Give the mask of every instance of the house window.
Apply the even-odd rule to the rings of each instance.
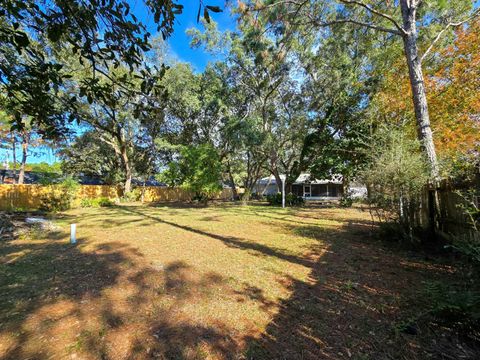
[[[337,197],[338,189],[337,185],[335,184],[329,184],[329,196],[332,197]]]
[[[302,185],[298,185],[294,184],[293,186],[292,184],[292,193],[297,196],[303,196],[303,187]]]
[[[311,197],[312,194],[311,191],[312,190],[311,185],[304,185],[303,190],[304,188],[304,197]]]
[[[332,197],[341,197],[343,192],[343,188],[341,184],[329,184],[328,186],[329,196]]]
[[[314,186],[313,190],[313,194],[312,196],[324,197],[327,196],[327,185],[325,184],[318,184]]]

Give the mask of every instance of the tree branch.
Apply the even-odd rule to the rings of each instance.
[[[369,5],[357,0],[339,0],[343,3],[349,5],[356,5],[364,8],[371,13],[384,18],[390,21],[396,28],[400,34],[405,34],[406,32],[405,31],[392,16],[389,15],[381,12],[380,11],[375,9]]]
[[[465,19],[461,21],[455,23],[451,22],[446,25],[435,37],[430,45],[423,54],[420,59],[420,62],[424,62],[423,61],[426,57],[432,50],[437,42],[441,39],[442,35],[451,27],[457,27],[462,25],[476,17],[480,15],[480,9],[477,9],[472,15]]]
[[[311,13],[305,15],[311,19],[310,23],[320,27],[327,27],[335,24],[350,23],[376,30],[397,35],[405,35],[406,32],[393,17],[373,8],[369,5],[357,0],[337,0],[347,5],[354,5],[361,6],[371,13],[389,20],[395,27],[395,29],[388,28],[373,24],[355,20],[353,19],[344,19],[325,22],[319,21],[313,18]],[[300,8],[304,6],[308,1],[282,0],[258,8],[252,9],[256,11],[263,10],[280,5],[281,4],[286,5],[286,4],[299,6],[298,7],[294,14],[298,14]]]
[[[307,16],[311,19],[311,23],[317,26],[322,27],[327,27],[335,24],[339,24],[350,23],[365,27],[379,31],[385,32],[401,36],[403,33],[395,29],[387,28],[383,27],[373,24],[355,20],[353,19],[342,19],[325,22],[322,22],[315,19],[310,15]]]

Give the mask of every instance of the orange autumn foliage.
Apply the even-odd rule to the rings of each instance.
[[[478,19],[467,28],[458,30],[455,35],[455,39],[452,45],[438,51],[437,55],[440,60],[435,69],[425,69],[425,80],[431,121],[437,153],[442,158],[451,158],[479,147],[480,143],[480,23]],[[385,77],[382,90],[375,96],[375,102],[383,116],[382,120],[392,123],[407,123],[412,125],[412,135],[415,134],[414,121],[414,114],[407,68],[402,58]]]
[[[464,152],[479,146],[480,142],[480,21],[476,20],[469,28],[457,31],[454,44],[440,51],[439,55],[445,64],[439,67],[439,70],[428,78],[429,100],[432,123],[436,132],[436,139],[439,151],[445,152],[447,156],[459,152]]]

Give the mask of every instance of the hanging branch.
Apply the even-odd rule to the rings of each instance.
[[[449,28],[454,27],[458,27],[462,25],[476,17],[480,15],[480,9],[477,9],[472,15],[465,19],[461,21],[456,23],[452,22],[448,23],[436,36],[430,45],[421,57],[419,62],[423,62],[423,61],[426,57],[432,50],[437,42],[441,39],[442,36]]]

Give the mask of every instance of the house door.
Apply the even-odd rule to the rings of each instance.
[[[304,185],[303,190],[304,190],[303,192],[303,196],[306,197],[310,197],[311,195],[311,185]]]

